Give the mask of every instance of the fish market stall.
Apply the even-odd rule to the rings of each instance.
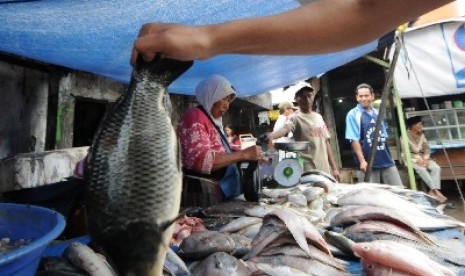
[[[208,275],[215,272],[230,273],[237,275],[250,275],[258,270],[264,275],[392,275],[383,273],[404,273],[398,275],[465,275],[465,223],[443,214],[436,200],[422,192],[381,184],[361,183],[354,185],[328,182],[299,183],[291,188],[263,188],[258,202],[249,202],[239,198],[234,201],[204,208],[192,208],[183,210],[183,216],[177,220],[164,267],[164,275]],[[91,241],[83,239],[84,244]],[[67,258],[64,252],[62,258]]]
[[[218,217],[223,224],[226,217],[230,222],[219,228],[218,232],[245,235],[251,239],[251,252],[241,257],[249,266],[261,269],[271,276],[277,271],[286,270],[289,275],[361,275],[365,272],[369,275],[380,275],[379,271],[393,269],[400,260],[394,258],[409,258],[410,256],[394,256],[388,265],[375,262],[376,256],[370,254],[363,256],[364,262],[354,255],[354,244],[358,244],[356,255],[362,256],[363,248],[388,248],[382,253],[387,255],[392,254],[392,248],[414,248],[411,253],[418,254],[417,258],[437,262],[456,273],[451,275],[465,275],[465,269],[463,255],[465,248],[464,223],[440,214],[433,206],[434,200],[423,193],[384,185],[367,183],[358,185],[318,183],[306,184],[288,189],[264,189],[259,204],[234,202],[208,208],[204,210],[206,222],[212,221],[212,217]],[[189,258],[194,255],[191,239],[196,239],[198,235],[194,235],[179,247],[182,256],[187,250]],[[301,268],[299,264],[317,258],[320,262],[310,262]],[[212,227],[216,229],[218,225],[207,223],[207,228]],[[309,220],[312,226],[302,226]],[[328,254],[324,256],[325,248],[330,250]],[[434,271],[431,267],[421,269]],[[307,201],[305,206],[303,199],[302,194]],[[370,274],[369,269],[377,269]],[[318,256],[308,255],[307,251]],[[306,272],[304,267],[311,267]],[[263,219],[257,223],[257,218]]]

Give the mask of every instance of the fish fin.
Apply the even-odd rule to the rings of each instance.
[[[431,245],[439,246],[439,244],[438,244],[426,234],[420,230],[414,230],[415,233],[420,236],[420,238],[424,240],[426,242]]]
[[[172,114],[172,112],[173,110],[171,101],[170,96],[168,93],[165,93],[163,96],[163,105],[165,109],[168,114]]]

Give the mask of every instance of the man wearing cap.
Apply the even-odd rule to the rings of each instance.
[[[415,116],[407,119],[406,122],[408,129],[407,135],[410,153],[412,158],[413,166],[415,171],[429,188],[430,190],[428,194],[437,198],[440,202],[444,202],[448,199],[440,192],[441,184],[440,176],[441,172],[441,168],[435,161],[430,158],[430,149],[428,141],[423,132],[423,125],[420,116]]]
[[[340,174],[334,159],[329,143],[330,133],[321,115],[312,110],[315,94],[319,91],[315,91],[312,85],[309,84],[299,89],[295,95],[295,100],[298,104],[300,111],[295,113],[283,127],[266,135],[268,139],[274,139],[285,136],[287,133],[292,132],[295,141],[306,141],[310,142],[308,146],[307,150],[301,152],[301,156],[304,161],[303,173],[316,169],[333,175],[340,182]],[[312,81],[319,81],[315,77]]]
[[[357,86],[355,95],[358,103],[357,106],[349,111],[346,117],[346,129],[345,138],[351,142],[353,152],[355,165],[361,170],[357,171],[358,181],[363,183],[368,165],[367,161],[370,155],[372,147],[376,122],[379,112],[371,106],[374,99],[373,89],[369,84],[363,83]],[[383,121],[377,143],[376,152],[374,156],[372,167],[372,172],[370,176],[370,182],[389,184],[399,186],[403,185],[397,168],[386,144],[387,134],[386,128]]]
[[[239,173],[236,167],[236,162],[248,160],[260,160],[264,159],[261,147],[257,146],[252,146],[243,150],[232,151],[223,130],[222,116],[228,111],[230,103],[235,99],[236,93],[230,82],[221,75],[212,75],[199,83],[196,89],[196,98],[199,105],[188,110],[181,116],[177,126],[177,133],[181,144],[182,164],[184,173],[183,206],[209,206],[240,195],[241,191]]]

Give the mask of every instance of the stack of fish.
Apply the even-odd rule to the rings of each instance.
[[[198,213],[203,215],[202,219],[195,219],[197,225],[204,223],[208,230],[194,232],[183,239],[179,247],[173,246],[174,250],[168,250],[164,264],[164,275],[366,275],[465,275],[465,223],[441,214],[440,209],[433,207],[436,200],[423,193],[381,184],[361,183],[356,185],[308,183],[285,189],[264,189],[260,203],[237,201],[209,207]],[[87,247],[73,243],[65,253],[65,257],[82,272],[74,271],[75,275],[116,275],[108,264]],[[188,219],[183,216],[180,221]]]
[[[306,183],[293,188],[279,189],[264,189],[259,203],[254,205],[244,202],[235,202],[209,207],[207,214],[212,217],[229,217],[234,213],[228,224],[205,233],[190,250],[191,255],[198,251],[206,252],[205,246],[212,250],[192,264],[190,273],[194,275],[207,275],[205,268],[227,271],[232,274],[217,274],[222,275],[419,275],[465,275],[465,223],[443,214],[440,208],[432,207],[438,202],[424,193],[382,184],[360,183],[356,185],[335,183]],[[243,237],[243,241],[249,238],[252,242],[233,243],[223,250],[217,244],[233,239],[232,235]],[[181,243],[180,255],[190,262],[192,259],[182,255],[187,245],[193,242],[186,238],[186,244]],[[436,236],[437,231],[450,233],[448,238]],[[239,243],[243,247],[239,254],[235,253]]]
[[[341,262],[333,258],[328,245],[316,227],[305,218],[289,208],[282,208],[274,211],[264,217],[262,226],[253,241],[251,250],[245,258],[252,272],[260,271],[269,274],[280,274],[282,269],[287,268],[290,276],[297,271],[305,273],[309,275],[345,275],[345,265]]]

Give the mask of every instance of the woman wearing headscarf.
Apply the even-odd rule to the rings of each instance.
[[[247,160],[259,160],[263,158],[261,147],[255,146],[239,151],[232,151],[223,130],[222,116],[228,111],[230,103],[235,99],[236,93],[230,82],[221,75],[212,75],[198,84],[195,93],[199,105],[188,110],[182,115],[178,123],[177,132],[181,144],[182,156],[182,162],[184,173],[183,206],[209,206],[230,198],[240,195],[240,178],[236,163]]]

